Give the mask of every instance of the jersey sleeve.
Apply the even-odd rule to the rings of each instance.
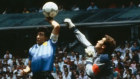
[[[87,47],[92,45],[87,39],[85,35],[77,29],[75,27],[74,33],[76,37],[83,45]]]
[[[58,39],[59,35],[54,35],[52,32],[50,38],[54,44],[55,43],[59,40]]]

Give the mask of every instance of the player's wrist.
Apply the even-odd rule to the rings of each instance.
[[[53,20],[53,18],[51,17],[46,17],[46,19],[50,24]]]
[[[69,24],[69,29],[76,27],[75,26],[75,24],[71,22]]]
[[[75,27],[70,28],[70,30],[74,32],[77,30],[79,30]]]
[[[65,18],[64,21],[67,25],[70,30],[72,28],[75,27],[75,25],[71,20],[70,18]]]

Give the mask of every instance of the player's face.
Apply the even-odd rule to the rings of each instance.
[[[99,51],[103,51],[104,48],[103,45],[106,40],[106,38],[103,38],[97,42],[95,46],[96,50]],[[102,52],[97,52],[100,53]]]
[[[37,35],[36,40],[37,44],[41,45],[42,43],[46,41],[46,37],[44,32],[38,32]]]

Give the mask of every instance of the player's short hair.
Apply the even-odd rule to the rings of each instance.
[[[48,37],[50,36],[50,32],[51,33],[49,28],[45,27],[41,27],[37,28],[37,33],[40,32],[44,32],[45,36]]]
[[[116,46],[116,40],[115,42],[114,38],[110,37],[112,36],[106,35],[103,37],[107,39],[106,40],[103,45],[107,46],[106,47],[104,50],[104,52],[109,53],[111,54],[111,52],[112,54]]]

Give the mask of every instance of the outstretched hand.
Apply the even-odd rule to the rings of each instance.
[[[67,25],[70,30],[72,28],[75,27],[75,24],[72,22],[70,18],[66,18],[64,19],[64,23],[66,23],[66,27]]]

